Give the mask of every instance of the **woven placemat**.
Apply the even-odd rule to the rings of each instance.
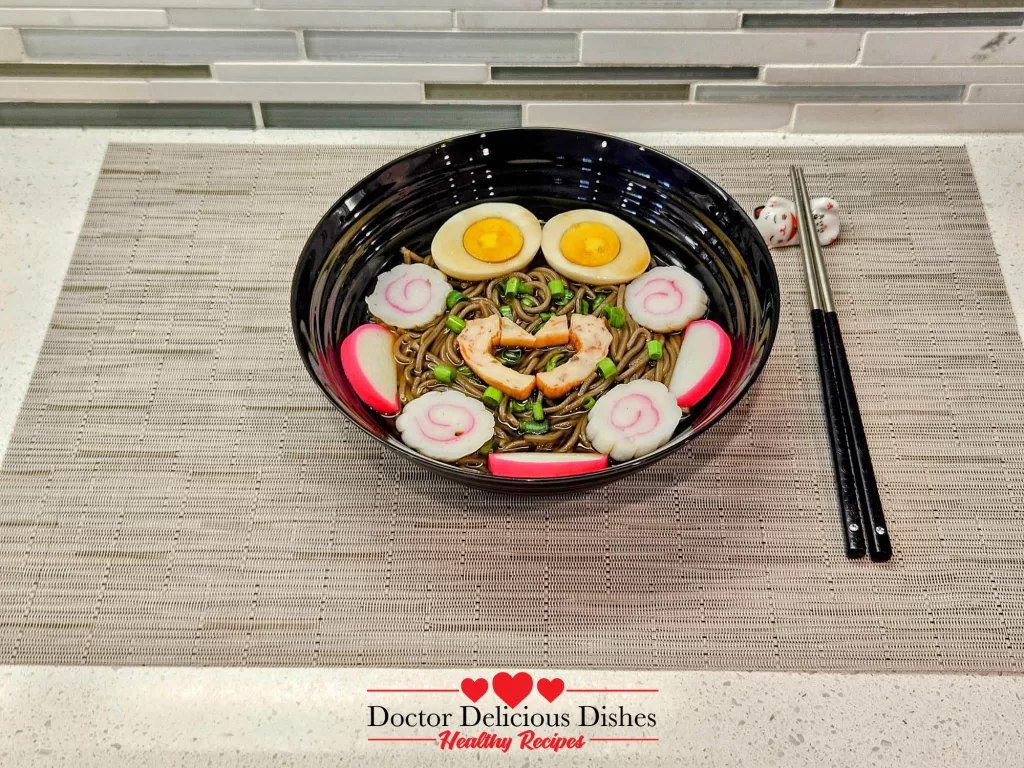
[[[488,666],[535,668],[728,668],[811,670],[1019,670],[1024,658],[1024,357],[966,152],[961,148],[674,149],[669,151],[719,181],[749,209],[788,187],[788,164],[804,164],[812,191],[837,198],[843,206],[843,240],[826,252],[896,553],[888,565],[846,561],[842,552],[798,249],[775,252],[785,301],[778,336],[767,370],[745,400],[713,430],[649,471],[587,495],[541,499],[490,496],[440,480],[379,448],[335,411],[308,377],[293,346],[288,311],[288,286],[299,250],[316,220],[351,183],[402,152],[398,147],[337,147],[113,145],[106,159],[0,478],[0,662],[66,664]]]

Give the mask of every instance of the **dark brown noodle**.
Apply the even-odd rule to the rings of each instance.
[[[399,395],[403,405],[429,391],[455,389],[479,400],[487,386],[472,373],[459,372],[451,385],[435,380],[433,368],[441,364],[457,369],[464,366],[454,335],[446,326],[448,313],[466,320],[499,314],[502,303],[511,307],[515,321],[533,334],[544,324],[540,313],[567,315],[580,312],[580,301],[587,300],[593,314],[600,315],[605,304],[625,309],[625,286],[594,287],[572,282],[545,265],[525,272],[519,271],[485,282],[449,281],[469,299],[421,330],[395,330],[399,337],[394,351],[399,366]],[[588,412],[582,405],[589,397],[598,398],[614,385],[640,379],[656,380],[667,385],[681,344],[681,334],[659,334],[638,325],[626,311],[624,328],[611,328],[613,340],[609,353],[619,372],[607,381],[596,370],[576,389],[556,402],[543,402],[543,411],[551,429],[546,435],[520,434],[519,416],[511,411],[511,397],[504,396],[497,411],[493,450],[506,452],[531,450],[561,452],[593,450],[585,434]],[[509,367],[527,374],[541,372],[552,358],[560,354],[564,363],[575,351],[569,346],[524,351],[520,361]],[[534,290],[530,298],[536,306],[525,306],[522,296],[510,299],[500,295],[500,285],[513,275]],[[561,280],[575,296],[563,306],[553,306],[548,281]],[[487,473],[487,457],[476,454],[451,462],[465,469]],[[404,263],[423,263],[433,267],[432,257],[422,257],[403,247]],[[657,361],[649,361],[647,343],[653,339],[662,343],[663,357]],[[530,410],[520,414],[525,419],[532,418]],[[603,299],[600,307],[593,308],[599,296]]]

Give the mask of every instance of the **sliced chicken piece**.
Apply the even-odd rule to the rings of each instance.
[[[486,383],[519,400],[525,400],[532,392],[536,383],[534,375],[526,375],[504,366],[492,354],[493,349],[501,344],[502,332],[501,317],[495,316],[470,320],[458,336],[458,346],[465,363]]]
[[[535,337],[523,328],[508,318],[502,317],[500,323],[500,339],[498,345],[504,347],[518,347],[533,348],[536,344]]]
[[[568,318],[564,315],[557,315],[550,318],[534,335],[536,348],[540,348],[565,345],[569,343],[569,325]]]
[[[564,364],[549,371],[536,374],[538,388],[547,398],[560,398],[584,382],[595,369],[598,362],[607,356],[613,337],[604,319],[589,315],[573,314],[570,321],[569,342],[576,350],[574,356]]]

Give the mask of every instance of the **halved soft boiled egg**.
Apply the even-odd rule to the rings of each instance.
[[[449,276],[462,280],[487,280],[525,268],[535,257],[541,243],[541,226],[536,217],[524,207],[509,203],[485,203],[461,211],[450,218],[442,225],[433,238],[431,252],[436,267]]]
[[[542,232],[541,247],[545,258],[552,269],[573,280],[590,285],[611,285],[629,282],[643,273],[650,262],[650,251],[644,239],[636,229],[618,217],[597,210],[579,209],[560,214],[547,221]]]

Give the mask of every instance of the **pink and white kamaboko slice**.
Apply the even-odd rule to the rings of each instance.
[[[607,468],[608,456],[598,453],[563,453],[559,452],[505,453],[493,452],[488,455],[488,465],[492,474],[505,477],[526,478],[544,478],[565,477],[595,472]]]
[[[408,329],[420,328],[432,322],[446,310],[446,297],[452,287],[440,271],[424,264],[401,264],[379,276],[374,290],[365,300],[372,315],[386,324],[397,328]]]
[[[613,388],[598,400],[589,415],[586,433],[593,448],[617,461],[626,461],[652,452],[670,440],[683,413],[665,384],[647,380],[636,380]]]
[[[354,390],[362,401],[382,415],[395,415],[400,409],[397,379],[397,365],[394,353],[395,335],[381,325],[370,323],[358,327],[344,339],[340,351],[342,367]]]
[[[395,423],[404,443],[421,454],[443,461],[453,461],[476,452],[493,437],[495,424],[493,415],[481,402],[454,390],[428,392],[407,404]]]
[[[631,282],[626,288],[625,308],[637,323],[653,331],[665,333],[682,330],[692,321],[702,318],[707,310],[707,296],[701,284],[693,275],[676,266],[664,266],[652,269]]]
[[[681,407],[691,408],[703,399],[717,383],[727,368],[731,357],[731,338],[716,322],[709,320],[701,320],[691,324],[685,332],[679,353],[668,387]]]

